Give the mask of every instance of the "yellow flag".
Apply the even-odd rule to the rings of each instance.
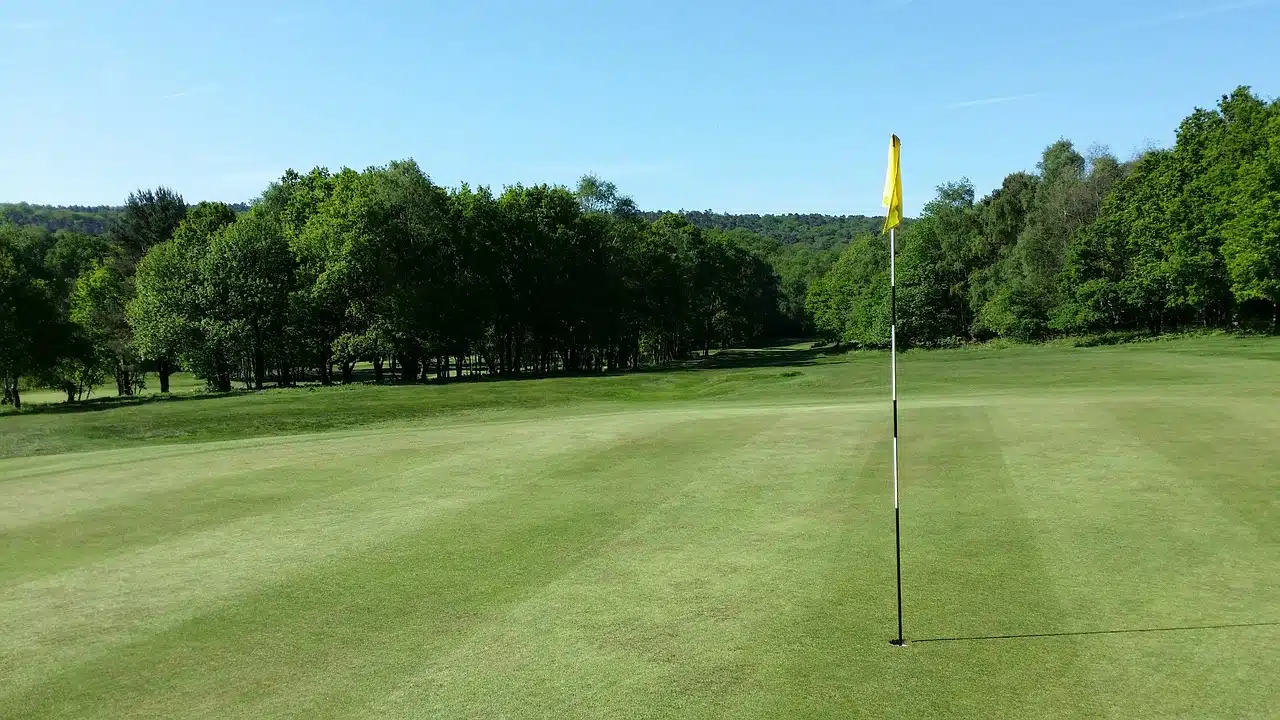
[[[903,196],[900,166],[901,141],[896,135],[892,135],[889,153],[889,163],[883,197],[883,204],[888,210],[885,225],[882,232],[886,232],[902,223],[903,216]]]

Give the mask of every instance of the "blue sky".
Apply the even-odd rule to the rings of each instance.
[[[1066,136],[1082,148],[1101,142],[1124,158],[1146,146],[1170,144],[1179,119],[1243,83],[1270,98],[1280,92],[1280,0],[1088,0],[1072,3],[943,0],[546,2],[79,2],[7,0],[0,4],[0,201],[118,205],[132,188],[169,184],[191,200],[249,200],[286,168],[366,166],[412,156],[440,184],[565,183],[591,170],[611,179],[645,208],[762,212],[878,213],[888,135],[901,135],[907,212],[915,215],[939,183],[968,176],[984,194],[1010,171],[1032,168],[1045,144]]]

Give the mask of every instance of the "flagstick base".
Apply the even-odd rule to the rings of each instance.
[[[890,641],[890,645],[897,647],[907,647],[907,641],[904,639],[895,639]]]

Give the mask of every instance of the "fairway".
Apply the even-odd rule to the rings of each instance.
[[[109,409],[0,415],[0,717],[584,717],[1266,717],[1280,701],[1280,340],[1208,337],[1099,348],[1023,346],[906,353],[900,365],[903,570],[907,649],[892,648],[895,614],[887,354],[870,352],[823,358],[801,350],[759,354],[757,366],[437,386],[303,389],[149,402]]]

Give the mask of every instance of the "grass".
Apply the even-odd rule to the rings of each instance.
[[[826,357],[800,351],[757,352],[723,368],[619,376],[405,387],[351,387],[167,400],[75,412],[29,412],[0,418],[0,717],[794,717],[981,716],[1266,717],[1280,701],[1280,343],[1273,339],[1196,338],[1095,348],[1019,347],[908,353],[901,361],[904,585],[908,649],[888,646],[895,625],[885,354]]]

